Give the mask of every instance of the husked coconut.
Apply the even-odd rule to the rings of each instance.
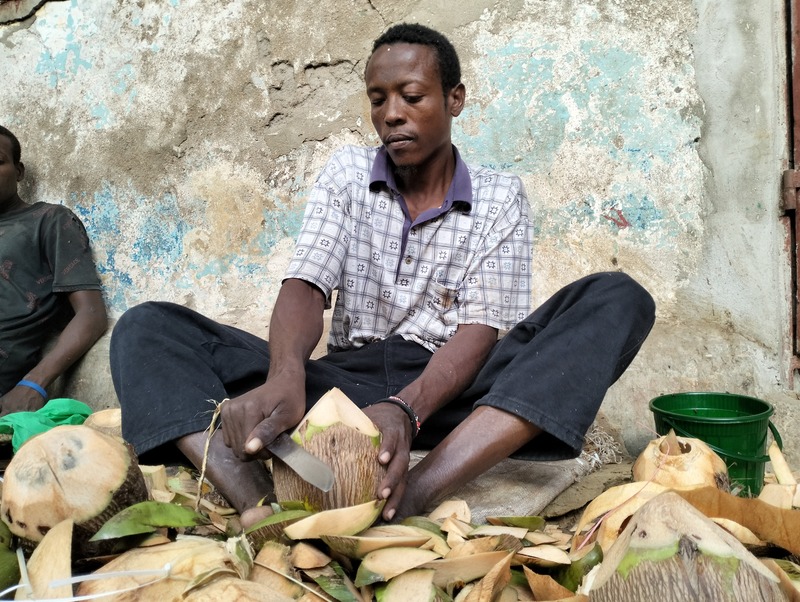
[[[381,435],[370,419],[339,388],[334,388],[324,395],[309,411],[292,434],[291,438],[330,467],[336,477],[331,491],[324,492],[301,479],[297,474],[277,458],[273,458],[272,465],[275,494],[279,502],[301,501],[310,509],[318,511],[359,505],[375,499],[378,486],[385,475],[386,469],[378,460]]]
[[[632,469],[634,481],[652,481],[670,488],[677,487],[696,487],[711,486],[726,488],[728,481],[728,473],[726,464],[706,443],[699,439],[676,436],[673,430],[668,435],[652,440],[638,457]]]
[[[90,427],[110,435],[117,437],[122,438],[121,412],[120,408],[110,408],[94,412],[87,417],[83,424],[85,426]]]
[[[23,445],[11,460],[5,473],[0,508],[2,519],[14,534],[30,543],[38,543],[52,527],[68,519],[74,522],[73,540],[78,554],[88,540],[110,518],[123,509],[147,499],[147,489],[135,456],[131,448],[119,439],[81,425],[66,425],[56,427],[32,438]]]

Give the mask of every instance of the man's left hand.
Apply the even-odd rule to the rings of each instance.
[[[377,498],[387,500],[382,513],[383,519],[389,521],[394,517],[397,508],[402,500],[406,485],[409,465],[412,434],[411,425],[405,411],[391,404],[385,403],[381,403],[366,407],[364,411],[382,434],[381,446],[379,452],[379,462],[387,467],[386,475],[378,487]]]
[[[36,411],[44,406],[45,401],[39,393],[27,387],[21,386],[16,386],[6,394],[0,398],[0,417],[12,413],[26,411]]]

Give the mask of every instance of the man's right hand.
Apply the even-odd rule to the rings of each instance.
[[[301,378],[299,385],[295,382],[280,378],[272,378],[262,385],[238,397],[230,399],[223,404],[221,412],[222,421],[223,441],[240,460],[266,459],[271,456],[265,446],[270,443],[281,433],[296,426],[305,414],[305,385]]]
[[[265,459],[271,456],[264,446],[270,443],[281,433],[296,426],[304,416],[306,407],[305,380],[305,364],[322,334],[325,296],[319,288],[304,281],[295,279],[287,279],[283,284],[278,295],[270,323],[270,362],[268,376],[264,384],[224,403],[221,411],[224,442],[240,460]]]

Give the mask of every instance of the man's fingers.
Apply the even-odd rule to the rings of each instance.
[[[406,475],[407,471],[406,466],[401,466],[402,472],[402,476],[396,480],[393,488],[390,488],[390,493],[388,497],[382,513],[384,520],[391,521],[396,513],[396,510],[402,500],[406,486]]]
[[[254,428],[246,439],[242,451],[249,458],[257,458],[266,459],[272,456],[266,446],[273,442],[278,435],[286,429],[282,428],[274,424],[274,419],[265,419]]]
[[[262,450],[264,446],[260,438],[256,437],[252,437],[245,443],[245,452],[249,454],[256,454]]]

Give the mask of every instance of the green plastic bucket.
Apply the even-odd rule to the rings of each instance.
[[[649,406],[654,416],[656,432],[661,436],[666,435],[671,428],[680,436],[700,439],[709,445],[726,463],[731,481],[744,487],[740,495],[747,496],[757,496],[763,487],[765,464],[769,459],[767,453],[767,432],[771,431],[774,439],[782,450],[782,440],[770,418],[774,411],[773,405],[753,397],[727,393],[705,392],[686,392],[659,396],[651,400]]]

